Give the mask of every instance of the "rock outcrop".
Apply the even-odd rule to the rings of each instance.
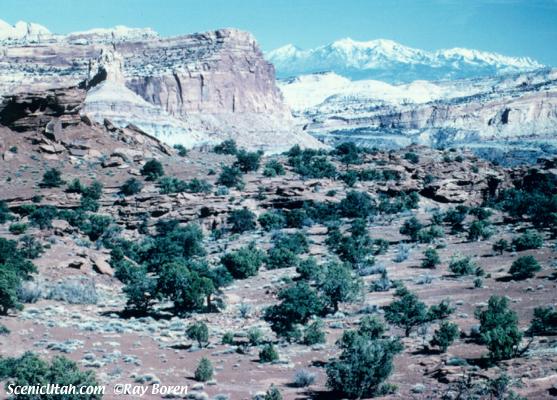
[[[60,37],[56,36],[39,43],[5,42],[0,60],[0,95],[80,86],[88,90],[83,113],[90,113],[92,118],[101,121],[106,117],[122,128],[130,122],[171,143],[180,143],[189,146],[206,142],[215,142],[234,137],[242,146],[272,150],[282,150],[294,144],[306,146],[320,146],[316,140],[295,129],[289,110],[276,86],[273,66],[264,59],[252,34],[233,29],[223,29],[211,32],[171,38],[161,38],[151,35],[107,35],[94,31]]]

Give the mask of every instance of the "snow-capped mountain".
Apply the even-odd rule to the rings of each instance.
[[[26,40],[30,42],[35,42],[51,37],[52,33],[45,27],[39,24],[20,21],[13,25],[11,25],[0,19],[0,41],[15,41]]]
[[[504,73],[528,71],[543,68],[543,65],[527,57],[509,57],[495,53],[459,48],[448,49],[431,52],[405,46],[394,41],[382,39],[360,42],[347,38],[314,49],[302,50],[290,44],[267,53],[266,58],[275,65],[278,79],[320,72],[333,72],[354,79],[372,79],[395,83],[402,83],[417,80],[438,80],[470,78]]]

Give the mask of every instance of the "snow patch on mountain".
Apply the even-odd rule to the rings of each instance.
[[[41,40],[41,38],[47,38],[52,36],[52,33],[45,27],[39,24],[20,21],[18,21],[14,26],[0,19],[0,41],[7,41],[5,40],[17,41],[26,40],[32,42],[36,42]]]
[[[460,79],[512,72],[521,72],[543,68],[543,65],[528,57],[511,57],[489,52],[460,48],[440,50],[433,52],[412,48],[391,40],[381,39],[361,42],[346,38],[334,42],[328,45],[307,50],[303,50],[291,44],[266,53],[266,58],[275,65],[278,77],[282,78],[329,71],[355,79],[368,79],[381,80],[393,83],[405,83],[417,80],[429,80]]]

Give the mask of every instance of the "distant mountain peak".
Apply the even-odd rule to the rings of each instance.
[[[378,39],[367,41],[358,41],[351,38],[343,38],[326,45],[307,50],[303,50],[291,44],[266,53],[267,59],[275,65],[278,77],[282,78],[329,71],[355,79],[377,79],[395,83],[403,83],[419,79],[428,80],[440,80],[460,78],[471,78],[510,72],[521,72],[543,68],[543,65],[528,57],[510,57],[495,53],[463,48],[444,49],[433,52],[409,47],[389,39]]]

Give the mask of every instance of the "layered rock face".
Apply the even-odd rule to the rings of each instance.
[[[292,81],[281,85],[287,100],[296,107],[300,125],[319,138],[330,142],[353,140],[365,145],[387,148],[394,148],[416,143],[432,146],[467,146],[486,156],[498,159],[511,152],[516,160],[529,159],[534,160],[545,153],[554,154],[557,150],[557,70],[542,70],[536,72],[474,80],[446,82],[416,82],[410,85],[392,86],[375,81],[361,81],[348,84],[335,81],[335,86],[330,93],[314,90],[315,81]],[[316,100],[312,103],[302,93],[314,93]]]
[[[63,37],[53,36],[40,43],[5,43],[0,52],[0,95],[78,86],[88,90],[85,111],[89,111],[95,119],[111,118],[119,125],[134,123],[151,133],[164,138],[173,143],[182,143],[189,146],[205,142],[214,142],[231,137],[246,147],[279,150],[295,144],[319,146],[318,142],[306,134],[294,132],[289,110],[275,84],[273,65],[264,60],[255,40],[251,34],[233,29],[225,29],[212,32],[172,38],[159,38],[150,34],[108,35],[104,32],[84,32]]]

